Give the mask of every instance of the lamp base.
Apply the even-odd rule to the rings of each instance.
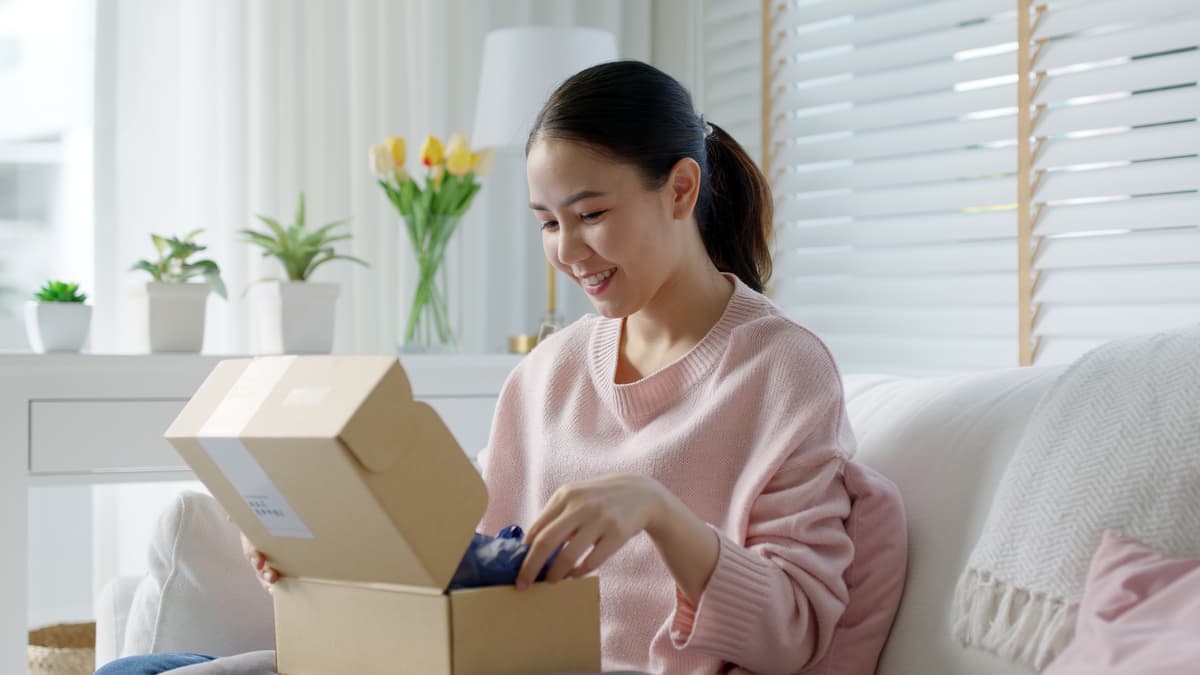
[[[537,336],[525,334],[509,335],[508,342],[508,352],[514,354],[527,354],[531,352],[536,345],[538,340]]]

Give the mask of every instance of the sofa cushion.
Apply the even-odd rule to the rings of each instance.
[[[855,546],[854,560],[844,574],[850,599],[838,624],[830,647],[818,665],[805,672],[814,675],[857,675],[874,673],[902,595],[907,557],[905,514],[899,492],[893,483],[873,469],[857,462],[848,462],[845,466],[844,482],[853,504],[846,522],[847,532]]]
[[[242,554],[239,529],[228,521],[218,502],[210,496],[192,492],[181,493],[160,518],[150,541],[147,574],[136,589],[129,613],[121,655],[182,651],[221,656],[274,648],[274,617],[271,597],[261,587],[250,564]]]
[[[1032,411],[1063,367],[1033,367],[933,378],[909,378],[873,375],[848,375],[844,383],[848,413],[858,442],[857,460],[874,468],[894,482],[902,495],[908,521],[908,577],[899,611],[877,672],[881,675],[962,675],[1007,675],[1032,672],[978,650],[967,649],[952,638],[949,619],[956,582],[979,535],[1000,478]]]
[[[1171,675],[1196,671],[1200,658],[1200,559],[1181,559],[1164,554],[1112,530],[1106,530],[1091,562],[1077,620],[1074,639],[1044,671],[1044,675]]]

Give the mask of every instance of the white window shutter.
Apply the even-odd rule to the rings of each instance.
[[[920,374],[1017,365],[1016,6],[1013,0],[898,1],[894,0],[801,1],[769,5],[767,45],[770,83],[765,100],[768,133],[766,160],[776,199],[777,244],[773,293],[776,302],[826,341],[845,372],[881,371]]]
[[[1021,308],[1032,363],[1065,363],[1104,341],[1127,335],[1167,329],[1200,319],[1200,87],[1200,4],[1192,0],[1117,0],[1102,2],[1051,3],[1031,7],[1029,88],[1031,129],[1028,214],[1028,262],[1020,272],[1030,275],[1031,300]]]
[[[761,157],[762,127],[761,123],[762,39],[763,26],[760,2],[744,0],[705,0],[703,9],[701,74],[702,84],[696,103],[707,119],[723,128],[739,142],[756,161]]]

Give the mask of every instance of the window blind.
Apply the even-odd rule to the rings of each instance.
[[[1017,328],[1016,6],[1012,0],[964,0],[928,2],[885,0],[838,0],[823,2],[766,3],[765,165],[775,192],[777,222],[775,300],[796,319],[824,338],[845,372],[881,371],[919,374],[1014,365]]]
[[[1200,4],[1189,0],[1081,0],[1041,3],[1024,0],[766,0],[763,5],[763,162],[775,190],[777,215],[775,299],[793,316],[823,337],[847,372],[878,371],[919,374],[1070,361],[1105,340],[1200,321],[1200,49]]]
[[[696,103],[704,115],[727,131],[757,160],[761,155],[761,109],[758,104],[761,99],[762,72],[762,16],[760,3],[743,0],[705,0],[702,15],[701,66],[700,91]]]
[[[1022,106],[1022,149],[1030,168],[1021,175],[1021,277],[1025,291],[1021,308],[1022,364],[1067,362],[1100,343],[1121,336],[1165,329],[1200,320],[1200,86],[1200,5],[1192,0],[1152,0],[1032,4],[1022,1],[1021,86],[1029,107]]]

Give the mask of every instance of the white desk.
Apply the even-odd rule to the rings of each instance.
[[[195,479],[184,463],[161,435],[215,364],[224,357],[192,355],[115,356],[101,355],[0,355],[0,673],[25,673],[27,619],[26,614],[28,502],[29,486],[47,484],[86,484]],[[521,357],[501,355],[402,356],[416,396],[436,408],[466,451],[472,456],[485,445],[496,400],[505,378]]]

